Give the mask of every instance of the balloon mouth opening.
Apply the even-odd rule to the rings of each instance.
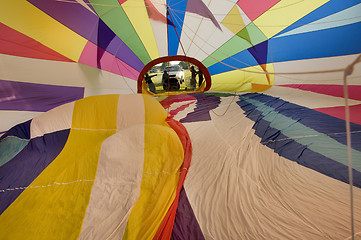
[[[207,68],[199,61],[197,59],[181,55],[175,55],[173,56],[168,56],[155,59],[150,62],[143,68],[138,77],[137,88],[137,92],[140,93],[158,96],[167,95],[176,95],[208,91],[211,86],[211,77]]]

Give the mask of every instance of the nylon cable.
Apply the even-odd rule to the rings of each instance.
[[[345,110],[346,122],[347,144],[348,168],[349,179],[350,193],[350,211],[351,233],[351,239],[354,240],[355,233],[354,232],[354,213],[353,192],[353,184],[352,163],[351,142],[350,120],[350,117],[348,99],[348,97],[347,76],[352,74],[354,66],[356,63],[361,62],[361,53],[355,60],[355,61],[350,64],[344,71],[344,85],[343,90],[344,88]]]

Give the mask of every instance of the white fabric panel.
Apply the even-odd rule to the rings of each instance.
[[[75,102],[71,102],[60,106],[43,113],[33,119],[31,123],[30,134],[31,138],[42,136],[46,134],[54,132],[71,128],[73,112],[74,108]]]
[[[294,61],[273,63],[274,67],[274,71],[276,72],[274,85],[293,84],[336,84],[343,85],[343,72],[327,72],[339,69],[344,69],[355,60],[359,56],[358,55],[351,55],[335,57],[326,58],[310,59]],[[353,74],[348,77],[348,84],[353,85],[361,85],[361,63],[355,65]],[[321,73],[306,74],[308,72],[315,72],[317,71],[321,71]],[[300,72],[305,74],[282,74],[283,73],[300,73]]]
[[[336,97],[312,92],[303,90],[277,86],[274,86],[263,93],[270,95],[274,97],[278,97],[286,101],[303,106],[314,109],[315,108],[325,108],[330,107],[345,106],[345,101],[343,97]],[[354,105],[361,104],[361,101],[349,99],[349,104],[350,106]]]
[[[226,15],[233,7],[237,1],[233,0],[223,2],[215,0],[208,1],[204,1],[205,5],[207,6],[214,16],[218,22],[222,29],[222,31],[217,28],[210,20],[206,19],[200,22],[200,18],[202,17],[193,13],[186,13],[185,18],[181,40],[184,45],[187,52],[187,56],[193,57],[201,61],[202,61],[231,38],[235,35],[232,32],[221,24],[222,20],[226,17]],[[200,26],[196,28],[200,30],[195,32],[193,29],[198,25]],[[189,47],[188,44],[192,44],[194,46]],[[192,43],[188,41],[191,39]],[[198,35],[195,38],[194,35]]]
[[[128,90],[129,94],[135,90],[127,82],[137,82],[119,75],[78,63],[74,63],[36,59],[12,56],[3,54],[0,54],[0,58],[1,62],[0,67],[0,79],[4,80],[25,82],[34,83],[65,86],[83,87],[95,89],[100,89],[104,88],[111,89]]]
[[[101,149],[96,177],[93,187],[88,207],[85,216],[79,239],[121,239],[123,235],[132,208],[137,201],[139,196],[143,170],[144,152],[144,124],[142,125],[135,125],[131,127],[122,129],[104,141]]]
[[[166,23],[150,19],[157,45],[159,53],[159,57],[168,56],[168,48],[167,29],[168,25]],[[166,0],[158,0],[156,1],[152,1],[152,2],[154,6],[165,18],[166,20]]]
[[[245,117],[243,112],[236,103],[233,103],[224,116],[219,117],[211,113],[212,121],[193,123],[184,123],[192,140],[193,154],[191,165],[185,183],[185,189],[194,212],[206,239],[344,239],[350,236],[350,228],[349,185],[337,180],[333,179],[279,156],[271,149],[261,144],[252,127],[254,122]],[[354,188],[354,201],[355,231],[361,231],[361,189]],[[223,114],[233,97],[223,98],[221,107],[213,110],[219,114]]]
[[[144,124],[145,122],[145,111],[144,100],[142,95],[135,94],[133,95],[120,95],[119,97],[117,113],[117,129],[119,130],[125,128],[127,128],[133,125]]]
[[[7,131],[14,126],[29,120],[41,114],[42,114],[42,112],[22,111],[14,111],[4,110],[0,110],[0,120],[1,118],[0,125],[0,132],[3,132]]]
[[[131,81],[127,81],[127,83],[130,88],[130,90],[125,88],[109,88],[111,89],[105,88],[85,88],[84,91],[84,97],[92,96],[97,95],[117,94],[126,94],[137,93],[137,82],[136,82],[132,80]]]

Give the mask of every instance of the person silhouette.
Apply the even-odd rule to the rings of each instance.
[[[197,73],[194,67],[195,66],[191,66],[190,68],[191,74],[191,78],[190,83],[192,90],[196,89],[196,77]]]
[[[150,75],[147,73],[145,74],[145,78],[146,84],[147,84],[150,91],[154,93],[156,93],[156,89],[154,84],[152,80],[150,79],[153,77],[157,75],[148,76]]]

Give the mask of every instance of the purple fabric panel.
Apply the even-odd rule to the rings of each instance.
[[[1,140],[9,136],[13,136],[17,137],[21,139],[30,139],[30,128],[31,120],[29,120],[27,121],[19,124],[13,127],[6,132],[5,133],[5,134],[0,137],[0,141]]]
[[[67,140],[70,130],[64,130],[52,133],[37,138],[31,139],[25,148],[10,161],[0,167],[0,191],[1,196],[0,207],[0,216],[23,191],[23,189],[14,189],[21,187],[28,187],[51,162],[56,158],[63,148]]]
[[[178,240],[192,239],[193,240],[203,240],[205,239],[194,214],[191,206],[189,202],[185,191],[183,187],[182,188],[180,194],[174,225],[173,227],[171,239]]]
[[[268,63],[267,62],[268,43],[268,42],[269,41],[265,41],[252,47],[248,49],[248,50],[256,60],[259,65],[264,64]]]
[[[55,86],[51,85],[28,83],[0,80],[0,110],[36,111],[44,112],[49,110],[53,108],[64,104],[70,102],[83,98],[84,94],[84,89],[80,87]]]
[[[29,0],[29,2],[47,14],[75,32],[102,48],[104,50],[116,56],[121,60],[140,72],[145,65],[140,60],[113,32],[99,17],[74,1],[74,3],[65,2],[54,0],[49,0],[45,1],[41,0]],[[109,44],[112,39],[115,44]]]
[[[206,6],[202,0],[188,0],[187,5],[186,11],[201,15],[202,16],[211,19],[215,26],[221,30],[221,28],[214,16],[207,6]]]
[[[220,103],[220,98],[216,96],[211,95],[199,94],[189,94],[197,99],[196,107],[193,112],[187,114],[186,118],[180,119],[181,124],[182,123],[189,122],[208,121],[212,119],[211,118],[209,112],[210,111],[218,107]]]

